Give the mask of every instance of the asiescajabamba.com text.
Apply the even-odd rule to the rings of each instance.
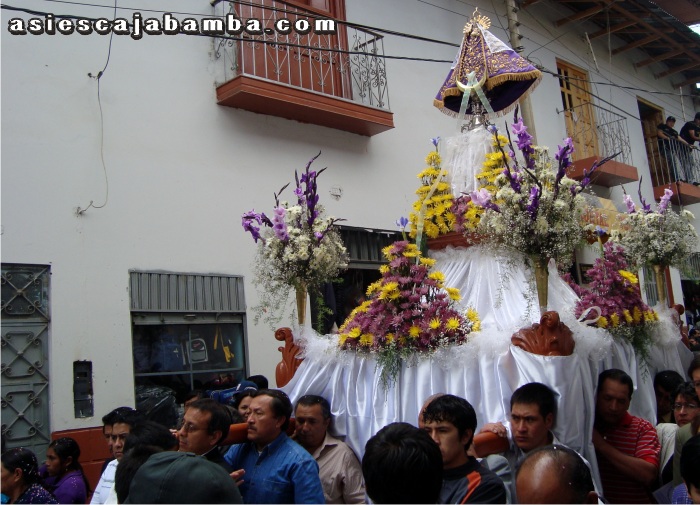
[[[106,35],[112,32],[116,35],[128,35],[137,41],[145,35],[174,35],[181,34],[222,36],[226,35],[237,36],[244,32],[250,35],[257,35],[278,33],[284,35],[294,32],[303,35],[313,32],[317,34],[335,34],[337,30],[335,20],[328,18],[317,18],[311,19],[297,18],[293,20],[282,18],[275,20],[270,27],[266,27],[262,21],[255,18],[241,19],[230,13],[222,17],[200,18],[202,19],[186,18],[179,20],[170,13],[165,13],[162,18],[143,18],[140,13],[134,13],[130,22],[125,18],[117,18],[110,20],[103,18],[94,19],[78,18],[57,18],[52,14],[47,14],[44,18],[36,17],[27,19],[13,18],[8,21],[8,32],[14,35],[53,35],[57,34],[68,35],[75,33],[82,35],[98,34]]]

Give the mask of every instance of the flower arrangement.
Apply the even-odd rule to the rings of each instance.
[[[413,205],[413,211],[410,216],[411,227],[409,236],[414,239],[422,232],[429,238],[434,238],[452,231],[465,234],[476,233],[479,220],[484,209],[473,203],[468,195],[461,195],[455,198],[446,179],[447,171],[441,168],[441,159],[437,149],[439,138],[432,139],[434,148],[425,159],[428,167],[418,174],[421,184],[416,193],[419,197]],[[503,160],[506,155],[502,149],[496,152],[488,153],[481,172],[476,175],[480,183],[480,188],[484,188],[491,192],[496,192],[495,179],[502,172]],[[501,135],[495,135],[493,143],[494,147],[507,144],[507,138]]]
[[[296,187],[294,191],[297,200],[295,204],[279,200],[280,195],[290,184],[285,185],[279,192],[274,194],[275,202],[272,218],[252,210],[243,214],[242,223],[244,230],[250,232],[258,246],[254,270],[253,282],[260,294],[261,304],[254,308],[256,324],[263,315],[272,328],[280,321],[291,288],[302,294],[305,301],[306,292],[318,292],[322,284],[332,281],[347,266],[348,254],[335,225],[340,219],[324,216],[324,209],[318,202],[317,177],[327,169],[322,169],[317,172],[309,168],[320,153],[310,160],[301,176],[295,171]]]
[[[339,344],[342,349],[371,352],[378,355],[378,363],[382,368],[382,378],[385,383],[398,374],[402,361],[418,353],[427,353],[450,344],[460,344],[466,342],[469,332],[480,330],[480,321],[475,310],[470,309],[463,316],[454,305],[460,298],[459,289],[444,286],[444,273],[430,270],[436,261],[422,256],[417,246],[406,241],[398,241],[382,250],[389,263],[380,268],[381,278],[369,286],[367,292],[368,299],[350,314],[339,330]]]
[[[508,144],[508,140],[505,136],[496,134],[493,138],[493,147],[497,150],[486,154],[482,169],[476,176],[480,184],[480,189],[485,189],[493,196],[497,192],[496,179],[503,172],[503,167],[507,162],[508,156],[502,148]],[[485,209],[472,201],[470,196],[464,194],[454,199],[451,210],[455,217],[454,231],[463,234],[469,239],[470,236],[479,232],[478,226],[482,215]]]
[[[513,146],[509,143],[510,151],[507,156],[503,155],[502,173],[495,180],[496,188],[495,197],[485,187],[470,194],[471,201],[485,209],[479,223],[479,231],[491,240],[500,245],[514,248],[526,254],[546,259],[553,258],[563,269],[571,264],[574,250],[584,238],[584,228],[581,218],[586,202],[580,193],[590,182],[591,173],[610,158],[603,159],[585,173],[585,178],[579,183],[566,176],[574,148],[570,138],[566,139],[563,146],[559,146],[555,158],[559,165],[554,169],[547,148],[532,145],[532,138],[527,132],[527,128],[520,118],[513,126],[513,131],[517,136],[517,145],[524,159],[522,166],[517,160]]]
[[[615,337],[628,340],[642,358],[647,359],[652,343],[651,334],[659,318],[657,313],[643,302],[637,276],[628,270],[624,249],[618,244],[608,241],[603,245],[601,240],[602,255],[586,273],[591,280],[588,287],[582,287],[574,283],[569,274],[565,277],[580,299],[575,306],[575,314],[578,319],[589,307],[598,307],[601,315],[595,323],[598,327],[607,329]],[[599,228],[596,233],[600,236],[605,232]]]
[[[692,224],[693,214],[686,210],[676,213],[670,208],[670,202],[673,192],[667,188],[660,200],[655,211],[651,210],[651,205],[647,204],[641,194],[641,188],[638,192],[642,208],[637,208],[631,197],[625,193],[624,198],[627,207],[628,213],[622,222],[622,231],[614,234],[613,239],[619,242],[625,249],[628,261],[633,268],[637,269],[643,266],[659,266],[663,268],[668,266],[683,268],[688,257],[695,249],[698,235]]]
[[[429,238],[434,238],[452,231],[455,218],[451,211],[452,202],[453,198],[450,185],[445,179],[448,171],[441,169],[441,159],[437,150],[438,138],[432,140],[435,149],[428,154],[425,161],[428,166],[417,175],[421,181],[421,185],[416,192],[418,199],[413,205],[413,210],[409,217],[411,225],[409,234],[412,239],[424,234]]]

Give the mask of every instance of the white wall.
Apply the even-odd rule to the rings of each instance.
[[[212,39],[191,36],[130,38],[115,35],[100,91],[104,120],[104,157],[110,197],[103,209],[91,208],[77,218],[75,208],[105,202],[105,178],[100,159],[100,122],[96,81],[86,75],[100,71],[106,62],[109,38],[97,35],[13,36],[2,30],[2,262],[51,264],[51,429],[56,430],[98,425],[100,416],[115,406],[134,403],[128,283],[129,269],[246,275],[246,299],[250,307],[259,301],[249,278],[255,247],[240,225],[240,215],[248,209],[271,211],[274,193],[320,149],[324,152],[317,165],[330,167],[320,178],[320,194],[329,214],[347,219],[347,225],[392,229],[397,218],[409,213],[431,136],[455,134],[457,123],[432,107],[432,99],[450,69],[447,63],[387,60],[387,71],[395,129],[371,138],[218,106],[215,102],[214,82],[220,70],[212,57]],[[458,1],[347,0],[347,18],[352,21],[458,43],[471,7]],[[539,141],[554,146],[565,136],[563,118],[554,111],[560,104],[557,80],[547,75],[533,96]],[[80,358],[94,361],[96,419],[73,419],[71,362]],[[265,324],[253,325],[251,316],[248,327],[251,373],[274,377],[278,343]],[[457,48],[390,36],[385,38],[385,54],[452,60]],[[532,16],[557,35],[548,19],[556,9],[548,1],[520,13],[526,51],[550,37]],[[579,27],[569,35],[533,54],[552,70],[556,55],[583,67],[587,50],[578,41]],[[144,9],[210,15],[209,4],[180,0],[141,0],[132,5]],[[111,10],[24,0],[24,8],[111,18]],[[630,120],[635,165],[644,173],[646,163],[639,125]],[[603,96],[636,115],[635,93],[604,90]],[[649,69],[624,77],[624,82],[651,89],[658,86]],[[604,78],[622,80],[616,74],[632,68],[623,54],[603,69]],[[479,2],[480,11],[493,18],[492,32],[506,40],[490,2]],[[669,98],[647,97],[681,119],[680,107]],[[331,186],[342,186],[344,195],[338,202],[327,195]],[[499,15],[505,13],[501,2],[495,2]],[[3,11],[4,17],[28,16]]]

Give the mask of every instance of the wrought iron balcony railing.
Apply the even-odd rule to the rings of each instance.
[[[363,29],[335,23],[336,33],[319,33],[313,30],[315,19],[323,19],[317,12],[274,0],[252,0],[244,2],[220,2],[216,7],[218,17],[234,16],[245,24],[248,19],[260,19],[263,25],[263,33],[254,35],[244,32],[238,37],[225,36],[215,39],[214,57],[224,65],[224,83],[239,76],[249,76],[328,96],[352,101],[364,105],[389,111],[389,102],[382,35]],[[286,19],[293,23],[299,19],[307,19],[311,24],[312,30],[305,35],[292,30],[289,34],[282,34],[275,30],[276,22]]]
[[[566,115],[567,133],[573,140],[576,146],[575,159],[581,159],[593,157],[605,157],[619,152],[615,160],[626,165],[634,165],[632,158],[627,123],[627,119],[623,116],[598,106],[591,102],[587,102],[562,111]]]
[[[591,179],[593,184],[606,187],[611,187],[632,182],[638,180],[638,170],[633,164],[626,118],[611,111],[595,105],[590,102],[585,102],[559,112],[565,113],[567,133],[573,140],[575,149],[573,156],[574,163],[569,172],[569,176],[581,181],[586,176],[586,172],[598,160],[605,157],[615,155],[615,158],[596,170]]]
[[[646,149],[650,173],[654,190],[655,198],[661,198],[666,188],[670,188],[674,193],[671,200],[674,204],[683,206],[700,203],[700,151],[678,141],[651,138],[646,141]]]
[[[700,150],[692,148],[686,144],[673,140],[649,139],[646,145],[649,161],[650,170],[654,186],[663,186],[677,182],[700,183]]]

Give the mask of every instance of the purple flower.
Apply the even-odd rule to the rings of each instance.
[[[521,189],[520,181],[518,172],[516,171],[511,172],[510,168],[506,165],[504,169],[503,173],[508,179],[511,187],[516,193],[520,193]]]
[[[471,200],[477,205],[489,209],[499,212],[501,211],[498,206],[491,202],[491,195],[487,189],[482,188],[478,191],[474,191],[470,193]]]
[[[495,126],[497,125],[489,125],[487,128],[488,131],[494,135],[497,135],[498,133],[498,128]]]
[[[664,195],[661,197],[658,208],[658,212],[660,213],[664,213],[667,209],[670,202],[671,197],[673,196],[673,192],[671,189],[667,188],[664,191]]]
[[[277,238],[284,242],[289,241],[289,237],[285,220],[285,216],[287,212],[285,208],[280,206],[281,207],[275,207],[273,211],[274,214],[272,219],[273,225],[272,227],[274,231]]]
[[[591,182],[591,176],[595,170],[596,170],[600,167],[620,154],[620,152],[611,155],[606,157],[600,160],[598,160],[592,165],[590,169],[584,171],[584,178],[581,182],[581,187],[584,188]]]
[[[607,232],[607,230],[606,229],[599,226],[596,226],[595,230],[594,231],[595,235],[599,236],[600,237],[604,236]]]
[[[573,140],[569,137],[565,139],[563,146],[557,146],[558,148],[557,152],[555,155],[555,159],[560,161],[560,165],[561,167],[562,161],[570,163],[570,156],[574,151]]]
[[[638,190],[638,195],[640,199],[640,204],[641,202],[643,212],[646,214],[651,212],[651,205],[647,203],[641,193],[641,179],[640,177],[640,182]]]
[[[258,239],[261,239],[260,230],[259,226],[255,226],[263,223],[263,218],[269,222],[269,220],[262,214],[255,213],[254,208],[253,210],[246,212],[242,215],[242,224],[244,231],[250,232],[256,243],[257,243]]]
[[[439,137],[431,138],[431,142],[435,148],[437,148],[440,140],[440,137],[438,136]]]
[[[517,143],[519,148],[522,149],[527,146],[531,145],[531,141],[532,137],[527,131],[527,125],[526,127],[520,117],[517,122],[513,125],[512,129],[514,133],[518,136],[518,141]]]
[[[526,207],[526,211],[530,216],[533,221],[535,220],[539,207],[540,191],[538,187],[535,186],[531,188],[527,206]]]
[[[317,192],[317,178],[326,168],[321,169],[317,172],[309,169],[314,160],[322,153],[320,152],[310,160],[300,178],[295,171],[296,187],[295,193],[297,196],[299,205],[307,208],[307,225],[312,226],[319,214],[316,209],[319,199]]]
[[[396,222],[397,227],[402,230],[408,225],[409,221],[406,217],[402,216]]]
[[[527,131],[527,125],[526,127],[520,117],[517,122],[512,127],[513,131],[518,137],[516,144],[521,151],[525,159],[527,168],[533,169],[535,165],[535,160],[533,156],[534,150],[532,147],[532,136]]]
[[[625,194],[624,193],[623,199],[627,207],[627,211],[631,214],[636,212],[636,207],[632,199],[629,195]]]
[[[255,226],[251,221],[247,221],[243,219],[242,223],[244,230],[245,231],[250,232],[256,243],[261,237],[260,233],[259,232],[259,227]]]
[[[559,168],[556,176],[554,193],[555,199],[558,194],[560,182],[566,174],[567,169],[570,167],[572,163],[570,157],[574,150],[572,139],[570,137],[564,140],[564,146],[557,146],[558,148],[555,158],[559,161]],[[584,170],[584,176],[588,175]],[[587,184],[582,184],[585,188]]]

